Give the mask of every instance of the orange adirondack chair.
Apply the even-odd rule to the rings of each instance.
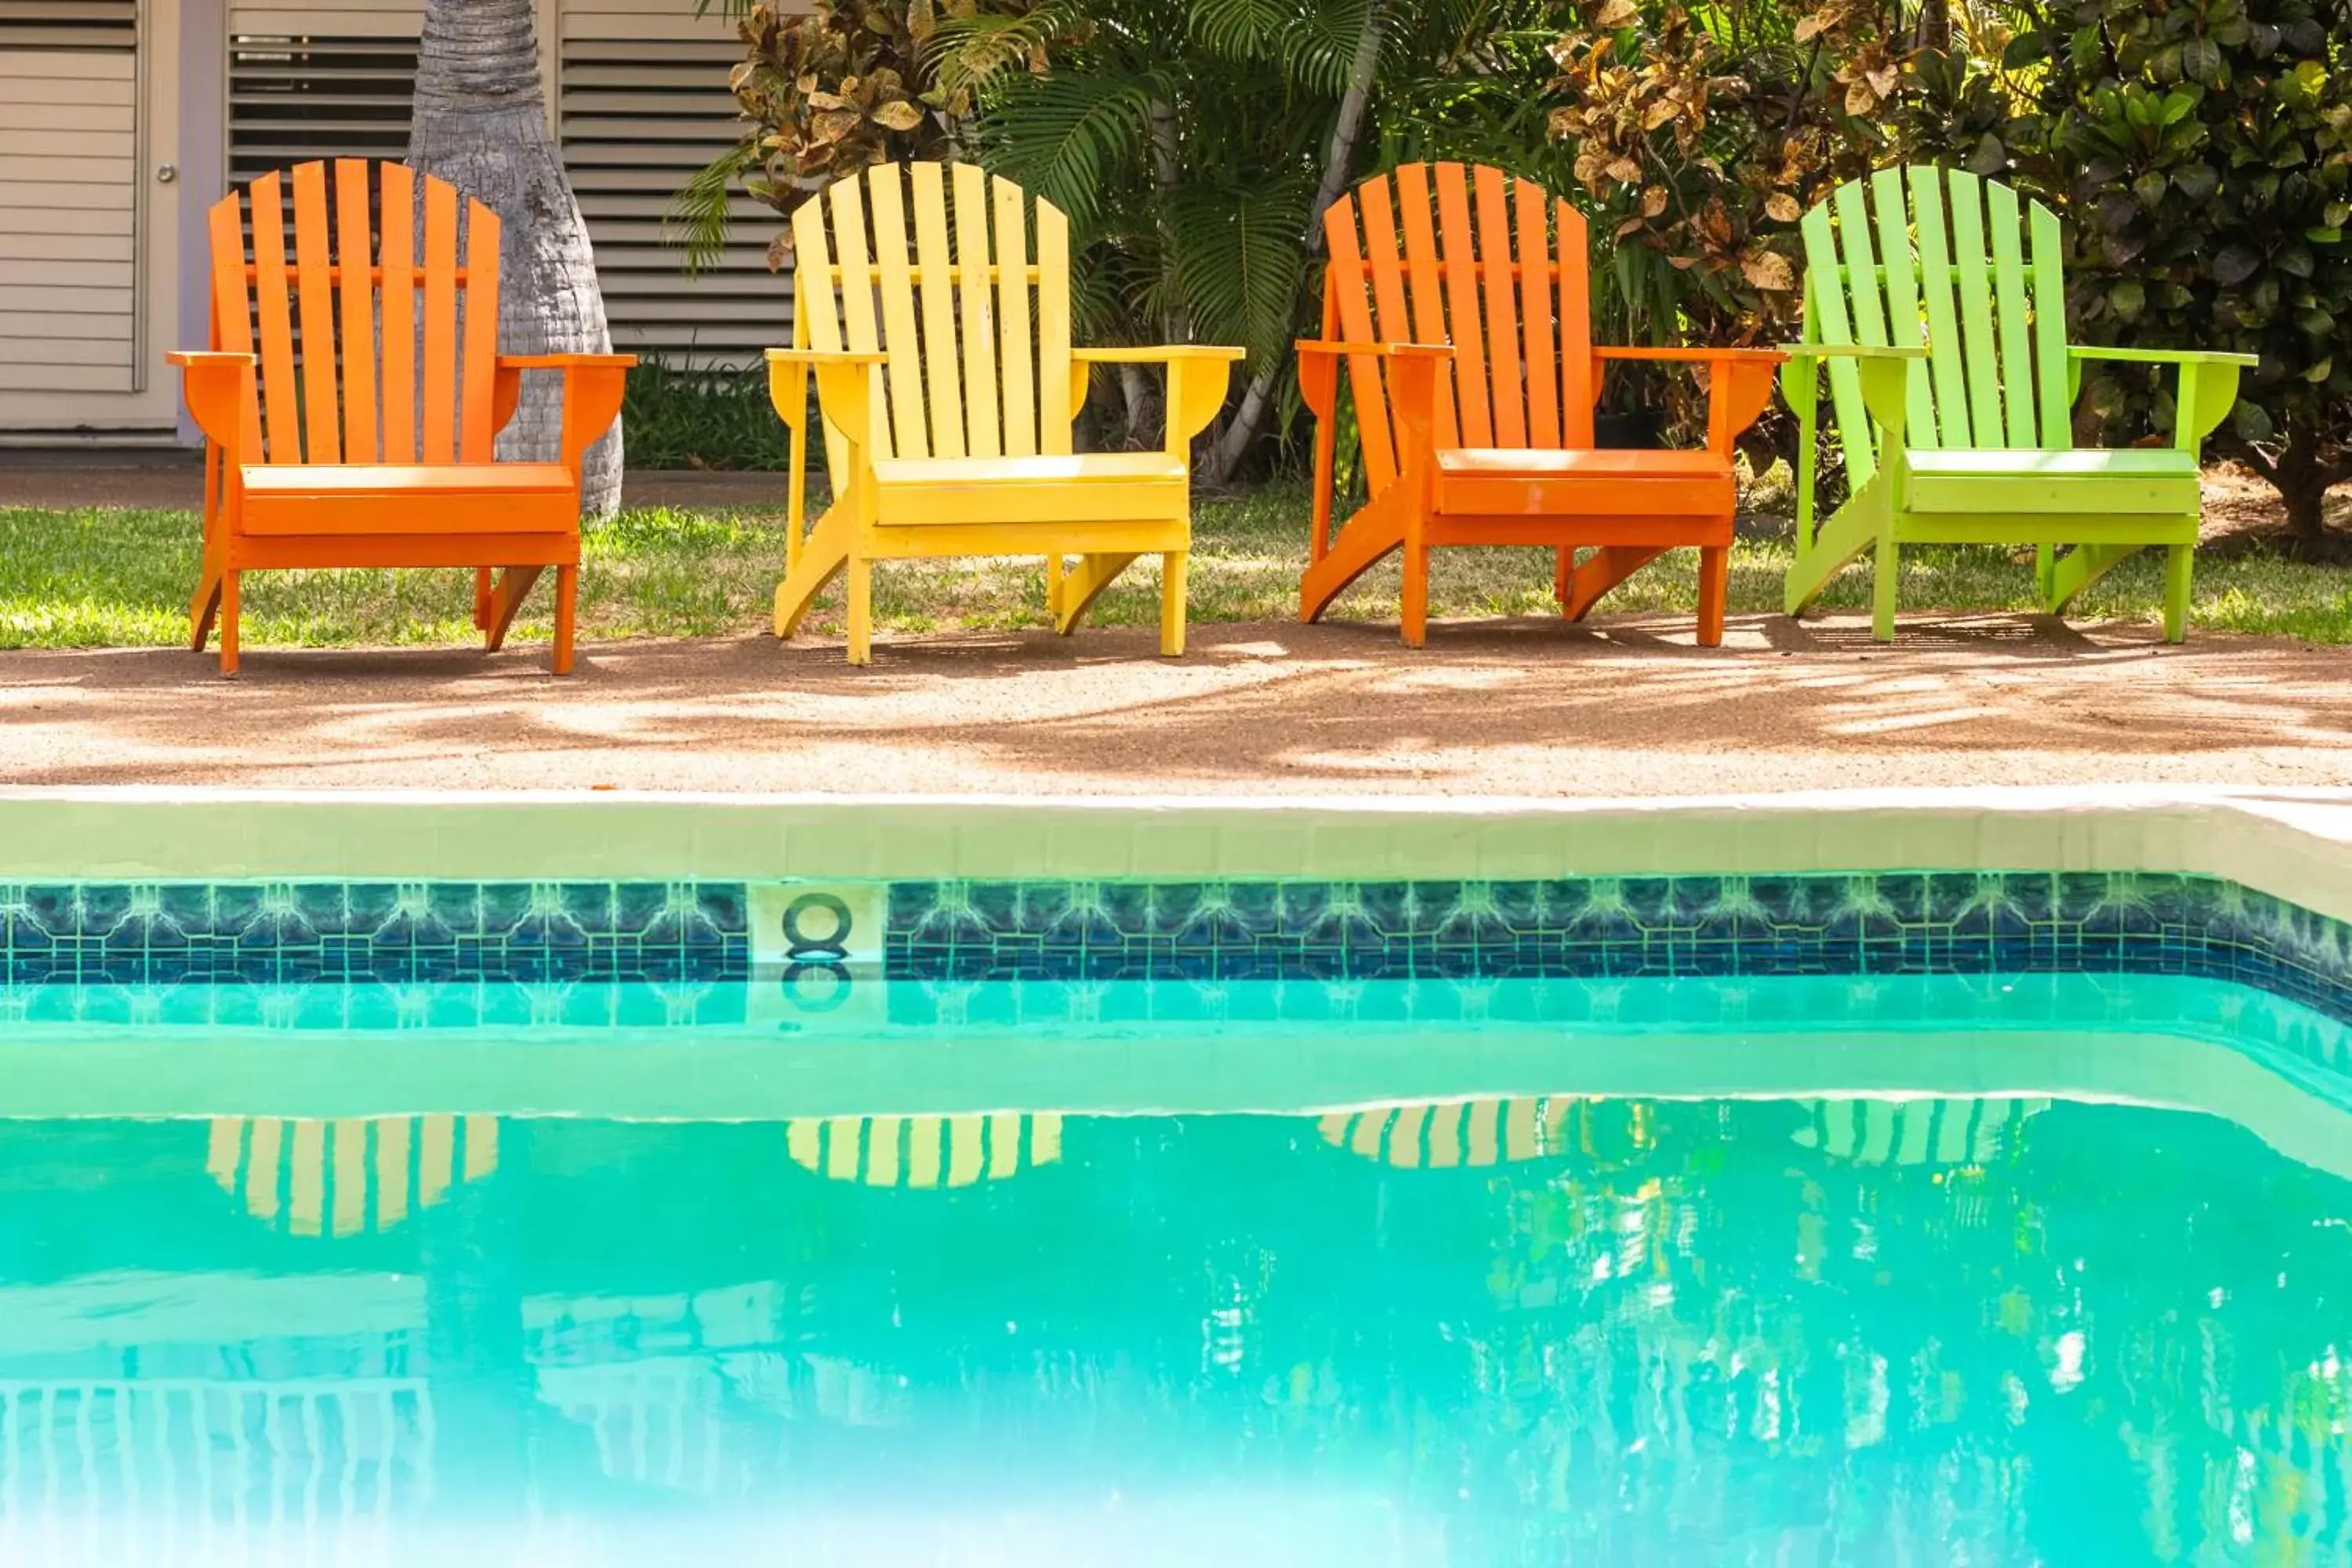
[[[476,622],[496,651],[524,596],[547,568],[557,572],[554,672],[571,669],[577,587],[582,455],[617,416],[631,354],[499,355],[497,351],[499,221],[478,201],[462,200],[454,187],[398,164],[336,160],[331,213],[327,165],[312,162],[291,170],[293,256],[288,258],[282,176],[271,172],[250,184],[250,245],[245,195],[232,192],[209,211],[213,308],[209,351],[169,354],[184,369],[185,402],[207,441],[203,570],[191,607],[194,648],[202,651],[217,617],[224,674],[239,667],[239,582],[243,572],[282,567],[475,567]],[[525,370],[561,370],[565,379],[560,462],[497,462],[494,437],[514,414]]]
[[[1322,340],[1300,342],[1302,393],[1318,420],[1311,562],[1302,582],[1301,619],[1313,622],[1354,579],[1392,551],[1403,551],[1402,639],[1416,647],[1425,641],[1429,550],[1441,544],[1535,545],[1557,548],[1555,592],[1566,616],[1580,619],[1602,595],[1670,548],[1701,550],[1698,642],[1720,644],[1735,505],[1733,441],[1766,406],[1783,353],[1773,350],[1596,347],[1591,344],[1586,223],[1573,208],[1491,166],[1409,164],[1364,183],[1326,213],[1328,252]],[[1703,450],[1595,449],[1592,413],[1608,361],[1690,362],[1708,370],[1708,443]],[[1347,365],[1370,498],[1333,537],[1338,370]]]

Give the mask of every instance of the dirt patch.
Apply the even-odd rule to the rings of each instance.
[[[1189,658],[1158,660],[1148,628],[961,635],[883,642],[874,668],[849,669],[836,644],[745,639],[591,645],[571,679],[548,676],[542,650],[253,651],[241,679],[218,679],[209,658],[165,650],[0,653],[0,783],[1131,795],[1169,792],[1631,796],[1858,786],[2098,783],[2352,784],[2352,651],[2206,635],[2172,649],[2141,627],[2068,627],[2045,618],[1994,616],[1910,623],[1891,649],[1872,643],[1863,617],[1736,619],[1722,651],[1692,647],[1686,616],[1620,616],[1580,627],[1537,618],[1438,626],[1424,651],[1402,649],[1391,626],[1263,623],[1195,627]]]

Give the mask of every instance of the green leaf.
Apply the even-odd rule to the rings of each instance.
[[[2221,86],[2224,73],[2224,63],[2221,46],[2209,37],[2197,37],[2186,41],[2182,47],[2180,59],[2182,71],[2189,79],[2207,86]],[[2168,110],[2169,113],[2171,101],[2187,96],[2176,93],[2168,96]],[[2167,123],[2188,111],[2186,107],[2171,114]]]
[[[2136,321],[2144,310],[2146,295],[2144,286],[2137,279],[2126,278],[2109,286],[2106,295],[2108,302],[2118,317],[2125,321]]]
[[[2216,281],[2226,287],[2234,288],[2243,283],[2262,267],[2263,259],[2259,253],[2243,245],[2230,245],[2222,247],[2212,258],[2211,272]]]

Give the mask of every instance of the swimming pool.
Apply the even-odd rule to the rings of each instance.
[[[489,800],[0,796],[0,1562],[450,1563],[1297,1563],[2332,1562],[2352,1557],[2352,847],[2342,802],[2083,800],[1447,812]]]
[[[1827,1562],[2331,1561],[2352,1550],[2352,1100],[2343,1022],[2285,997],[2191,975],[2045,974],[1302,981],[859,979],[810,1012],[779,976],[747,982],[39,985],[9,991],[0,1083],[0,1550],[15,1562],[655,1563],[692,1554],[777,1563]]]

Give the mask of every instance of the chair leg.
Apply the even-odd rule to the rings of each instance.
[[[1892,643],[1895,637],[1898,559],[1897,545],[1892,530],[1887,528],[1879,533],[1875,542],[1873,580],[1873,635],[1876,641]]]
[[[1555,597],[1565,614],[1570,600],[1577,571],[1575,546],[1563,546],[1558,549],[1555,574]]]
[[[1699,647],[1718,647],[1723,641],[1727,584],[1729,549],[1727,545],[1701,548],[1698,589],[1696,640]]]
[[[1184,653],[1187,607],[1187,574],[1189,551],[1169,551],[1163,554],[1160,615],[1160,654],[1168,658],[1181,657]]]
[[[1401,626],[1402,639],[1409,647],[1425,647],[1427,616],[1429,550],[1417,537],[1408,537],[1402,551],[1402,591]]]
[[[574,660],[575,622],[577,605],[578,569],[577,565],[563,565],[557,569],[556,605],[552,662],[552,672],[560,677],[571,673]]]
[[[478,630],[487,631],[490,628],[493,594],[493,569],[485,566],[476,568],[474,624]]]
[[[207,570],[191,604],[191,650],[200,653],[205,649],[219,612],[222,595],[222,574]]]
[[[540,566],[518,566],[505,569],[495,584],[490,602],[484,616],[485,647],[488,652],[499,652],[522,604],[546,568]]]
[[[866,666],[871,663],[872,609],[871,603],[872,562],[867,558],[853,554],[847,562],[847,661],[854,666]]]
[[[233,568],[223,572],[219,590],[220,671],[225,676],[238,673],[240,660],[240,574]]]
[[[1066,564],[1063,555],[1057,550],[1046,555],[1046,597],[1049,620],[1058,627],[1062,620],[1062,601],[1064,596]]]
[[[2168,643],[2179,644],[2185,640],[2188,614],[2190,603],[2194,545],[2182,543],[2168,546],[2166,565],[2166,589],[2164,607],[2164,637]]]

